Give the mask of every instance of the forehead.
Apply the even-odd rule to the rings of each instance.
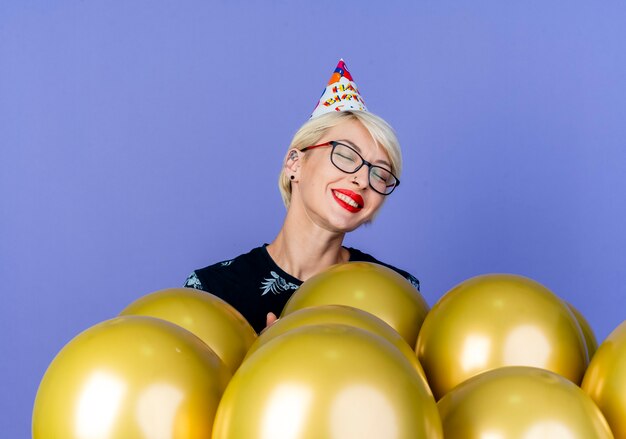
[[[375,140],[366,128],[357,120],[347,120],[329,129],[324,135],[321,141],[341,141],[353,147],[364,156],[365,159],[374,163],[381,163],[390,164],[390,159],[385,149],[379,144]]]

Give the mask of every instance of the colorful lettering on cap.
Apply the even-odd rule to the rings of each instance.
[[[313,118],[326,113],[336,111],[367,111],[365,103],[343,59],[340,59],[311,116]]]

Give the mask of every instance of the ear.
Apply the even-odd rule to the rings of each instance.
[[[289,177],[294,176],[297,178],[297,173],[300,167],[301,153],[298,149],[292,148],[287,153],[285,160],[284,166],[284,170],[285,174]]]

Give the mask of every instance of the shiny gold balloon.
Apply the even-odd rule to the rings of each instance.
[[[217,354],[233,373],[239,366],[249,348],[256,339],[257,335],[254,329],[236,309],[221,299],[209,293],[190,288],[171,288],[151,293],[140,298],[124,309],[119,315],[141,315],[154,317],[169,321],[182,327],[193,333],[203,341]]]
[[[40,384],[34,404],[32,423],[32,435],[34,439],[57,438],[70,439],[103,438],[111,439],[210,438],[214,416],[218,403],[231,375],[227,368],[212,350],[196,336],[174,324],[153,317],[127,316],[105,321],[86,330],[70,341],[57,355],[48,368]]]
[[[537,282],[521,276],[506,274],[490,274],[472,278],[461,283],[446,293],[432,309],[423,324],[415,350],[437,400],[458,384],[473,376],[485,371],[504,366],[532,366],[554,371],[579,385],[588,362],[587,351],[579,325],[567,305],[549,290]]]
[[[598,345],[596,337],[593,330],[588,322],[582,313],[570,303],[566,302],[568,306],[577,320],[581,329],[587,349],[588,354],[588,358],[591,359],[595,353],[597,349]]]
[[[581,387],[596,403],[604,414],[613,432],[617,438],[626,438],[626,321],[624,321],[602,342],[591,361],[585,374]]]
[[[492,370],[469,379],[452,390],[438,402],[445,439],[612,439],[613,435],[601,412],[589,397],[573,383],[559,375],[543,369],[523,367],[506,367]]]
[[[336,265],[304,282],[288,301],[283,311],[283,316],[300,309],[319,305],[334,304],[351,306],[371,313],[383,320],[403,336],[409,345],[414,346],[420,328],[429,308],[425,300],[409,281],[393,270],[378,264],[363,262],[350,262]]]
[[[226,389],[217,411],[213,434],[215,439],[320,439],[339,439],[350,438],[369,439],[390,438],[399,439],[442,438],[441,425],[435,402],[431,394],[426,391],[419,376],[411,364],[400,351],[385,339],[369,331],[346,325],[329,324],[298,327],[267,342],[243,362]]]
[[[352,326],[372,332],[384,338],[396,347],[410,362],[420,375],[426,389],[430,392],[424,372],[413,349],[400,334],[379,318],[370,313],[353,307],[342,305],[322,305],[298,310],[278,320],[271,326],[265,329],[248,351],[246,358],[250,357],[259,348],[271,340],[296,328],[312,325],[341,324]]]

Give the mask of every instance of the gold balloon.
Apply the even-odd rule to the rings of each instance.
[[[180,326],[196,335],[210,347],[222,360],[229,368],[232,373],[238,368],[248,349],[256,339],[257,335],[252,327],[238,311],[226,302],[211,294],[190,288],[172,288],[162,290],[143,296],[124,309],[119,315],[141,315],[154,317],[169,321]]]
[[[418,372],[426,389],[430,392],[424,372],[412,347],[407,344],[400,334],[379,318],[370,313],[353,307],[342,305],[321,305],[314,307],[298,310],[278,320],[274,324],[263,331],[248,351],[246,359],[262,346],[271,340],[296,328],[309,325],[342,324],[357,327],[374,333],[384,338],[400,350]]]
[[[227,368],[212,350],[196,336],[174,324],[151,317],[127,316],[105,321],[86,330],[70,341],[58,354],[48,368],[39,386],[34,405],[32,421],[32,435],[34,439],[57,438],[70,439],[103,438],[111,439],[200,438],[210,437],[214,416],[218,403],[231,375]]]
[[[414,346],[420,328],[429,308],[425,300],[407,279],[393,270],[379,264],[364,262],[350,262],[336,265],[304,282],[288,301],[282,313],[282,317],[300,309],[319,305],[334,304],[351,306],[371,313],[383,320],[404,337],[409,345]]]
[[[416,347],[418,358],[425,372],[434,395],[438,399],[458,384],[473,376],[485,371],[504,366],[532,366],[554,371],[579,385],[588,362],[587,353],[582,334],[577,322],[565,303],[545,287],[535,281],[521,276],[506,274],[491,274],[472,278],[461,283],[445,294],[433,308],[424,321]]]
[[[626,321],[624,321],[602,342],[591,361],[585,374],[581,387],[596,403],[604,414],[615,436],[619,438],[626,438]]]
[[[588,322],[582,313],[570,303],[566,302],[568,306],[576,318],[578,322],[582,332],[587,350],[588,354],[588,358],[591,359],[595,353],[597,349],[598,345],[596,337],[593,330]]]
[[[441,425],[434,398],[425,388],[415,369],[402,353],[385,339],[369,331],[347,325],[327,324],[296,328],[267,342],[243,362],[224,393],[215,418],[213,437],[217,439],[299,439],[388,438],[399,439],[442,438]]]
[[[514,439],[612,439],[613,435],[601,412],[593,402],[583,391],[570,381],[557,374],[538,368],[520,366],[500,368],[483,373],[464,382],[452,390],[438,402],[445,439]]]

